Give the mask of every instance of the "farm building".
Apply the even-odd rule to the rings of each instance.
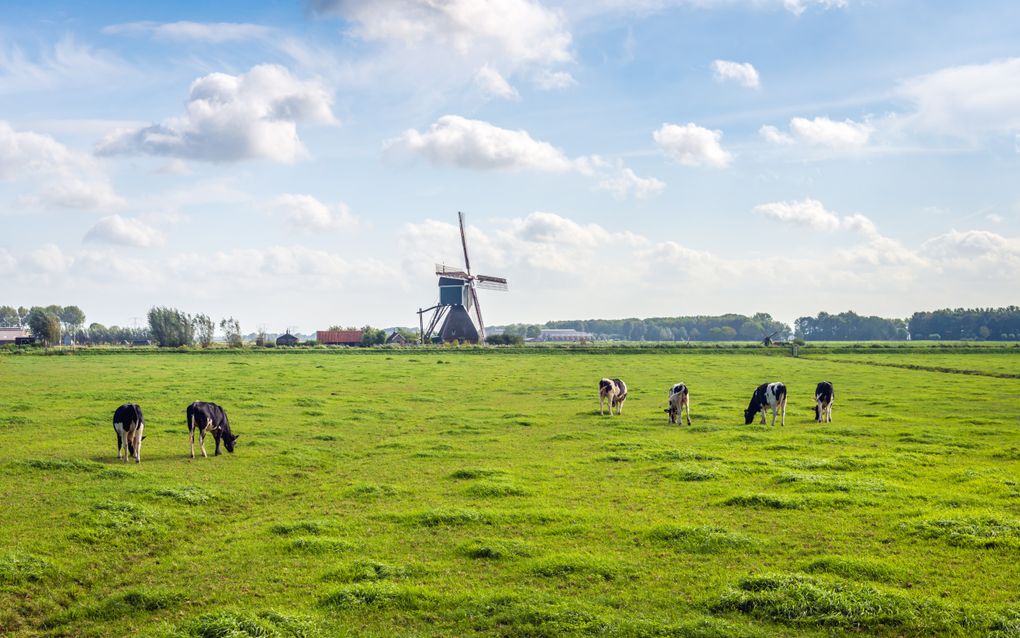
[[[362,344],[362,336],[363,334],[361,330],[328,330],[326,331],[317,331],[316,336],[317,342],[322,345],[339,345],[354,346]]]
[[[405,345],[408,343],[407,339],[400,333],[395,331],[387,337],[385,344]]]
[[[11,344],[15,343],[16,339],[20,337],[30,337],[30,332],[27,328],[17,327],[0,327],[0,345]]]
[[[578,331],[574,329],[542,329],[540,335],[536,340],[542,342],[572,342],[591,341],[594,337],[592,333]]]
[[[278,337],[275,342],[277,346],[293,346],[297,345],[299,341],[298,337],[294,336],[288,332],[287,333]]]

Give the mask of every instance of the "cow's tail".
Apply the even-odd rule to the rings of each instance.
[[[189,406],[187,411],[187,415],[188,429],[190,433],[194,431],[194,410]]]
[[[786,402],[787,390],[785,384],[780,384],[778,390],[777,396],[776,398],[778,403],[782,404]]]

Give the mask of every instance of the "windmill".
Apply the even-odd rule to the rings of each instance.
[[[464,268],[451,267],[444,264],[436,264],[435,272],[438,277],[439,300],[436,305],[418,311],[422,343],[459,341],[464,342],[485,342],[485,328],[477,292],[478,289],[508,291],[507,280],[501,277],[472,274],[467,246],[464,217],[464,213],[458,212],[461,241],[464,254]],[[473,325],[469,312],[473,308],[478,321],[478,329]],[[433,313],[426,328],[423,316],[429,312]]]

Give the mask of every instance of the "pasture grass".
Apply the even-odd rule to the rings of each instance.
[[[275,353],[109,353],[102,356],[0,356],[0,634],[14,636],[146,636],[156,638],[454,635],[674,637],[1020,635],[1020,394],[1020,349],[819,348],[798,359],[748,348],[731,349],[441,350]],[[236,454],[189,458],[184,408],[198,398],[225,406],[238,439]],[[141,465],[117,460],[111,413],[126,400],[141,403],[147,418]],[[785,426],[743,425],[742,412],[755,385],[781,379],[791,390]],[[598,416],[597,379],[623,377],[631,390],[622,417]],[[670,425],[664,412],[669,387],[679,380],[690,386],[694,426]],[[823,378],[836,384],[834,424],[813,422],[813,388]]]

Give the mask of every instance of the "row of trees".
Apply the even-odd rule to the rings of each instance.
[[[758,313],[750,317],[737,314],[729,314],[717,316],[693,316],[639,319],[635,318],[615,320],[572,320],[547,322],[545,328],[571,329],[591,333],[597,338],[607,338],[634,341],[684,341],[688,340],[711,341],[760,340],[769,335],[774,339],[788,339],[791,334],[789,326],[773,319],[768,313]]]
[[[1020,336],[1020,307],[1013,305],[999,308],[945,309],[928,312],[915,312],[908,321],[909,332],[914,339],[930,339],[953,340],[968,339],[991,340],[1017,340]]]
[[[55,305],[26,308],[22,306],[16,308],[9,305],[0,306],[0,326],[7,327],[28,327],[35,336],[49,343],[59,343],[63,335],[70,335],[73,341],[79,342],[84,334],[85,313],[76,305],[63,306]]]
[[[800,317],[794,321],[794,335],[808,341],[852,341],[875,340],[905,340],[908,335],[906,322],[901,319],[858,315],[851,311],[837,314],[819,313],[817,317]]]
[[[160,347],[178,347],[195,345],[197,336],[197,343],[203,347],[209,347],[214,339],[216,326],[215,321],[205,314],[190,315],[178,309],[166,307],[153,307],[148,314],[149,333]],[[222,332],[226,343],[232,347],[241,347],[243,343],[239,321],[232,317],[221,319],[218,325]]]

